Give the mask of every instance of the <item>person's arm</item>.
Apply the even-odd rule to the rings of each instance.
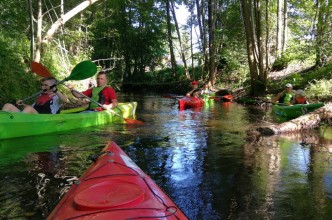
[[[109,87],[105,87],[106,91],[105,91],[107,95],[107,97],[106,97],[109,101],[110,104],[105,104],[101,107],[104,109],[111,109],[117,107],[118,103],[116,94],[113,88]]]
[[[117,107],[118,103],[117,99],[112,99],[112,102],[109,104],[107,105],[105,104],[101,107],[106,110],[107,109],[111,109]]]
[[[71,92],[74,97],[79,98],[85,98],[84,96],[80,94],[81,93],[76,91],[75,90],[73,86],[74,85],[69,84],[67,85],[66,85]],[[89,89],[83,92],[80,92],[87,96],[90,97],[90,95],[86,94],[88,90],[91,90]]]
[[[186,93],[186,96],[189,97],[190,97],[193,92],[195,89],[192,90]]]
[[[53,93],[59,97],[60,102],[64,103],[68,103],[69,101],[66,95],[63,94],[58,90],[56,85],[51,86],[50,88]]]
[[[278,102],[280,98],[283,94],[283,92],[280,93],[279,93],[274,97],[272,99],[272,103],[274,103]]]
[[[63,94],[59,91],[56,91],[55,93],[59,98],[59,100],[63,103],[68,103],[69,101],[67,96]]]

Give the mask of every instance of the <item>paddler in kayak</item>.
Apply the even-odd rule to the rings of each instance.
[[[293,88],[291,84],[289,83],[288,82],[285,86],[284,91],[281,91],[283,92],[277,94],[273,99],[272,97],[272,103],[277,103],[286,105],[290,105],[292,104],[294,93],[293,95],[292,88]]]
[[[89,97],[99,103],[103,105],[100,107],[96,104],[92,102],[90,102],[89,106],[89,110],[94,111],[100,111],[104,109],[111,109],[117,107],[118,103],[116,94],[113,88],[107,85],[108,79],[107,81],[107,76],[106,72],[98,72],[96,81],[98,86],[90,88],[82,92],[82,94]],[[75,91],[72,85],[68,85],[67,87],[69,88],[74,96],[78,98],[86,98],[83,96]]]
[[[298,90],[294,92],[296,93],[295,94],[292,104],[309,104],[309,102],[308,102],[304,91],[302,90]]]
[[[198,89],[198,82],[197,81],[193,81],[191,84],[192,90],[186,93],[187,98],[188,97],[193,96],[193,92]]]
[[[56,84],[57,80],[53,77],[47,77],[49,78],[44,78],[41,80],[42,86],[42,91],[43,91],[34,104],[30,105],[27,105],[22,102],[22,100],[18,100],[16,103],[17,106],[23,106],[22,112],[19,108],[12,104],[8,103],[5,104],[2,109],[3,111],[18,112],[36,114],[40,113],[41,114],[56,114],[60,112],[61,104],[62,103],[66,103],[68,102],[68,98],[57,89]]]

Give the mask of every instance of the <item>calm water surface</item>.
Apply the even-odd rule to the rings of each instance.
[[[0,140],[0,219],[45,219],[69,187],[91,164],[90,156],[100,151],[108,141],[113,140],[124,150],[141,169],[151,176],[161,188],[165,191],[190,219],[332,219],[332,128],[324,126],[317,130],[306,133],[261,138],[254,142],[246,136],[246,131],[261,125],[267,124],[274,120],[269,109],[248,107],[234,103],[213,102],[208,106],[196,111],[191,110],[179,111],[175,100],[162,98],[153,95],[149,96],[120,95],[119,101],[138,101],[137,119],[144,121],[145,125],[133,125],[119,124],[46,135],[6,140]]]

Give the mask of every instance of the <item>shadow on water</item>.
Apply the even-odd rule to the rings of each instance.
[[[325,127],[306,133],[267,137],[248,141],[246,131],[259,125],[272,123],[274,119],[269,109],[248,107],[234,103],[209,102],[209,105],[200,109],[179,111],[175,100],[161,98],[157,96],[144,96],[122,95],[120,100],[131,101],[138,101],[137,118],[145,122],[143,126],[118,124],[47,135],[6,140],[0,140],[0,216],[15,219],[45,219],[68,188],[91,164],[89,156],[99,152],[109,140],[114,140],[132,159],[145,172],[172,198],[190,219],[328,219],[332,214],[332,128]]]

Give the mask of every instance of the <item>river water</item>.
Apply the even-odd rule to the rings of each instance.
[[[114,124],[53,134],[5,140],[0,140],[0,219],[45,219],[69,187],[91,164],[90,156],[99,152],[108,141],[115,141],[143,171],[147,173],[172,199],[190,219],[331,219],[332,213],[332,127],[323,126],[308,133],[300,132],[296,134],[266,137],[255,140],[247,136],[246,131],[275,121],[269,109],[245,106],[235,103],[210,102],[210,104],[198,110],[178,111],[176,100],[163,98],[155,95],[119,95],[119,101],[138,101],[138,107],[136,116],[138,120],[144,121],[144,125],[122,124]]]

